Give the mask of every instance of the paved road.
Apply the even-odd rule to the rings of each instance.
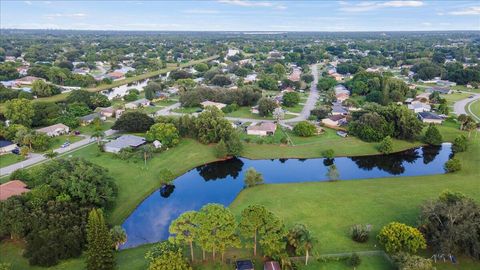
[[[15,171],[15,170],[24,168],[43,162],[48,159],[44,155],[35,153],[31,153],[29,158],[25,160],[8,166],[0,169],[0,177],[3,176],[8,175]],[[53,150],[60,155],[76,149],[80,148],[89,144],[95,142],[95,139],[87,135],[84,139],[74,143],[65,148],[60,148]],[[117,131],[109,129],[110,130],[105,131],[105,135],[108,136],[115,134]]]
[[[468,104],[473,101],[478,100],[480,99],[480,94],[477,94],[469,92],[462,92],[464,93],[468,93],[473,95],[473,98],[468,98],[460,100],[454,103],[454,112],[457,116],[463,114],[471,115],[473,118],[480,122],[480,118],[467,112],[465,109]]]
[[[281,122],[286,123],[297,122],[305,120],[309,117],[310,113],[311,110],[314,109],[319,96],[318,89],[317,91],[318,75],[318,69],[317,65],[312,65],[311,67],[311,71],[314,78],[314,79],[311,85],[310,90],[309,96],[301,112],[297,117],[281,121]]]

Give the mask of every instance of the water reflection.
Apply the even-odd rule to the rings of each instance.
[[[420,157],[419,149],[412,149],[406,151],[394,154],[384,155],[371,156],[367,158],[365,157],[351,157],[350,159],[355,162],[357,166],[361,169],[366,170],[371,170],[376,168],[389,173],[393,175],[399,175],[405,173],[405,163],[412,163]]]
[[[395,154],[387,155],[356,157],[341,157],[333,159],[308,159],[252,160],[237,158],[216,162],[198,167],[177,178],[171,186],[165,186],[145,199],[138,207],[125,221],[123,226],[127,233],[129,239],[121,248],[133,247],[141,244],[163,240],[168,238],[168,225],[183,212],[200,209],[204,205],[208,203],[217,203],[225,205],[229,205],[243,188],[243,177],[248,168],[253,167],[263,175],[266,183],[285,183],[315,181],[329,181],[328,172],[328,167],[335,164],[339,175],[339,180],[346,180],[398,176],[414,176],[444,173],[443,166],[451,154],[451,144],[444,144],[439,147],[427,147],[410,150]]]
[[[244,164],[242,160],[237,158],[234,158],[223,161],[215,162],[201,166],[196,168],[200,176],[202,176],[205,181],[221,179],[224,179],[230,176],[234,179],[238,177],[241,170]]]

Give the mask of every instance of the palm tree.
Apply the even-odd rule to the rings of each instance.
[[[141,147],[141,151],[143,154],[145,165],[146,167],[146,163],[147,159],[151,157],[155,150],[155,149],[156,148],[149,144],[148,144]]]
[[[55,158],[58,154],[59,153],[52,151],[54,150],[51,150],[47,152],[43,155],[46,157],[50,159],[51,159]]]
[[[101,130],[97,129],[98,130],[95,130],[93,134],[91,136],[92,138],[96,138],[98,146],[99,144],[100,146],[101,139],[105,137],[105,133]]]
[[[288,244],[295,248],[295,252],[299,255],[303,252],[305,252],[305,265],[308,265],[309,254],[313,247],[315,240],[311,235],[310,231],[306,227],[305,225],[301,224],[297,224],[288,232],[287,237]]]

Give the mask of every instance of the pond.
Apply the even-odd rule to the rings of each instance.
[[[172,186],[159,189],[144,200],[122,225],[128,235],[128,240],[121,248],[128,248],[142,244],[161,241],[168,238],[168,228],[171,222],[184,212],[191,210],[197,210],[207,203],[218,203],[227,206],[231,203],[243,188],[243,180],[246,170],[252,167],[263,175],[265,183],[287,183],[317,181],[329,181],[328,169],[331,164],[335,164],[339,175],[338,180],[356,180],[360,179],[399,176],[413,176],[437,174],[444,173],[443,165],[452,154],[450,143],[440,146],[429,146],[416,148],[394,154],[384,155],[353,157],[340,157],[333,160],[319,158],[315,159],[292,159],[252,160],[241,158],[236,158],[200,166],[175,179]]]
[[[136,89],[140,91],[141,92],[151,79],[156,79],[160,78],[160,76],[156,76],[149,79],[146,79],[137,81],[127,84],[116,87],[106,90],[102,91],[102,95],[103,94],[107,96],[109,100],[111,100],[115,98],[120,98],[126,95],[130,89]]]

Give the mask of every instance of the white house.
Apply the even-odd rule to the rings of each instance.
[[[123,149],[129,147],[136,148],[146,143],[146,142],[145,138],[133,135],[122,135],[122,136],[116,139],[105,144],[104,149],[107,152],[113,153],[117,153],[121,151]]]
[[[199,103],[201,104],[203,108],[205,108],[209,106],[212,106],[217,108],[221,110],[223,108],[227,106],[226,104],[217,102],[207,101],[203,101],[205,102]]]
[[[40,133],[45,133],[47,136],[51,137],[58,136],[69,133],[69,127],[63,124],[59,123],[60,124],[57,124],[42,128],[35,130]]]
[[[411,103],[407,105],[408,109],[411,110],[415,113],[423,112],[427,112],[431,110],[431,106],[428,104],[417,101],[412,101]]]
[[[276,129],[276,125],[275,123],[267,122],[263,122],[263,123],[251,125],[252,126],[247,127],[247,134],[250,135],[256,135],[263,136],[272,135],[275,133]]]
[[[418,118],[424,123],[426,123],[431,124],[429,123],[438,124],[442,124],[443,120],[443,118],[442,118],[436,114],[431,112],[421,112],[419,113],[418,114]]]
[[[150,101],[147,99],[144,98],[131,102],[125,104],[125,108],[128,109],[136,109],[142,107],[148,106],[150,105]]]

